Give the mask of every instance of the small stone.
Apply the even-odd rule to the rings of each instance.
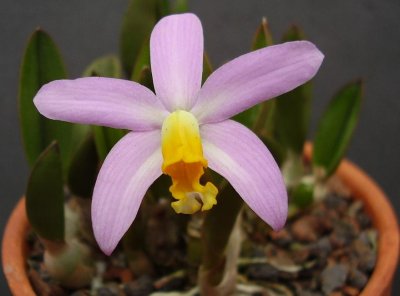
[[[279,246],[283,247],[287,246],[292,242],[292,238],[290,234],[286,228],[283,229],[279,231],[272,231],[270,232],[270,236],[272,241]]]
[[[376,260],[376,254],[370,245],[366,243],[359,239],[357,239],[352,243],[354,253],[358,259],[358,267],[361,271],[365,272],[369,272],[372,271],[375,266]]]
[[[150,294],[154,290],[153,283],[152,279],[148,276],[143,276],[132,282],[124,284],[124,292],[125,292],[127,296],[145,296]]]
[[[366,274],[357,269],[352,269],[349,274],[348,282],[350,285],[355,287],[361,290],[362,289],[364,288],[368,281],[368,278]]]
[[[117,296],[121,295],[121,293],[117,287],[111,286],[109,287],[102,287],[97,290],[97,296]]]
[[[331,293],[336,289],[341,287],[345,284],[347,277],[348,271],[348,267],[342,264],[336,264],[331,266],[327,266],[323,271],[321,275],[322,289],[322,290],[325,294],[329,294]]]
[[[330,241],[329,237],[325,236],[320,239],[315,243],[311,245],[310,250],[311,254],[318,257],[327,258],[328,256],[332,251],[332,245]]]
[[[362,229],[365,229],[370,227],[372,223],[371,224],[371,219],[366,213],[361,211],[356,216],[356,220],[357,220],[359,224]]]
[[[331,293],[330,292],[329,296],[343,296],[345,295],[341,292],[339,291],[335,291]]]
[[[332,193],[330,194],[328,194],[325,199],[324,202],[328,209],[333,209],[340,213],[344,213],[347,209],[348,199],[345,198]]]
[[[105,280],[117,280],[120,282],[124,283],[132,281],[133,277],[132,271],[131,270],[127,268],[115,267],[110,267],[103,275]]]
[[[170,291],[179,290],[183,290],[187,283],[187,279],[183,277],[176,277],[172,278],[168,281],[164,283],[165,284],[158,289],[158,290],[163,291]]]
[[[353,218],[361,211],[363,207],[363,203],[359,200],[357,200],[352,202],[347,211],[347,215],[348,215]]]
[[[298,249],[292,252],[292,257],[293,261],[297,264],[303,264],[309,257],[311,253],[311,252],[310,248],[303,247],[303,248]]]
[[[333,246],[336,247],[342,247],[350,244],[352,241],[356,236],[358,232],[358,230],[352,221],[346,220],[339,220],[335,226],[333,231],[330,236],[330,240]]]
[[[317,237],[318,220],[316,217],[310,216],[304,216],[293,223],[291,230],[292,234],[294,237],[296,239],[303,242],[312,242],[316,240],[317,240],[318,235]]]
[[[256,280],[274,280],[278,278],[279,272],[276,268],[269,264],[255,264],[250,266],[249,266],[247,270],[247,275],[249,279]]]
[[[89,296],[92,294],[88,291],[84,290],[80,290],[76,291],[69,295],[72,296]]]
[[[356,288],[351,286],[346,286],[343,288],[343,292],[344,292],[346,296],[355,296],[359,295],[360,291]]]
[[[49,295],[50,293],[50,288],[41,278],[39,274],[36,270],[32,269],[30,269],[28,274],[30,281],[32,284],[34,291],[39,295]]]
[[[323,294],[318,292],[316,292],[305,290],[300,290],[302,291],[298,291],[296,295],[301,296],[323,296]]]

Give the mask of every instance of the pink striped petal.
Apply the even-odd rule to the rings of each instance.
[[[100,247],[105,254],[110,255],[135,218],[143,197],[150,186],[162,173],[161,171],[162,159],[160,139],[160,130],[155,131],[141,132],[132,132],[128,134],[116,144],[107,157],[101,169],[94,189],[92,205],[92,222],[95,237]]]
[[[229,62],[218,69],[207,79],[200,92],[195,106],[191,111],[201,123],[206,123],[222,121],[251,107],[263,101],[277,96],[296,88],[310,79],[315,75],[321,64],[323,59],[323,55],[312,43],[305,41],[296,41],[268,47],[243,55]]]
[[[59,120],[77,123],[86,124],[100,125],[118,128],[141,131],[160,128],[167,112],[161,103],[151,91],[138,83],[120,79],[97,77],[89,77],[73,80],[57,80],[44,85],[33,100],[40,113],[49,118]]]
[[[173,111],[177,109],[182,109],[186,110],[190,109],[193,105],[201,85],[202,70],[203,64],[203,33],[201,23],[197,16],[188,13],[168,16],[160,20],[155,27],[152,33],[150,42],[151,64],[154,86],[157,94],[168,110]]]
[[[201,127],[201,132],[204,152],[210,168],[224,177],[232,186],[254,212],[275,230],[279,230],[284,226],[287,216],[288,204],[286,188],[280,171],[273,157],[259,138],[251,131],[242,125],[234,121],[229,120],[218,123],[212,124],[206,124]]]

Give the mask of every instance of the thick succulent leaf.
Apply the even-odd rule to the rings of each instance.
[[[125,131],[117,129],[114,129],[106,127],[97,126],[93,126],[94,135],[96,148],[100,161],[104,161],[104,160],[109,152],[118,141],[125,135]]]
[[[310,81],[297,88],[292,91],[280,96],[275,100],[274,119],[274,124],[273,122],[275,138],[284,146],[288,149],[298,154],[302,153],[303,148],[307,135],[309,123],[311,103],[312,86]]]
[[[117,78],[122,78],[123,74],[122,71],[122,67],[120,61],[118,57],[114,55],[109,55],[107,56],[101,57],[93,61],[85,70],[83,74],[84,77],[97,76]]]
[[[42,238],[53,241],[62,241],[64,238],[64,195],[63,186],[62,167],[59,148],[57,142],[52,142],[48,148],[39,156],[31,172],[26,191],[26,209],[28,218],[33,229]]]
[[[274,117],[273,115],[274,121],[273,125],[274,131],[274,135],[278,141],[288,149],[298,154],[302,153],[307,134],[309,124],[312,88],[311,82],[307,82],[293,90],[278,97],[275,102]],[[305,39],[302,31],[297,26],[292,26],[284,35],[283,42],[301,40]]]
[[[58,79],[66,78],[65,70],[58,50],[49,35],[42,30],[38,29],[33,33],[28,42],[24,55],[21,67],[19,90],[19,109],[22,133],[25,150],[29,164],[33,165],[38,156],[44,149],[47,141],[46,136],[43,132],[43,123],[47,121],[38,112],[33,103],[33,99],[40,87],[50,81]]]
[[[157,0],[156,7],[156,15],[157,19],[159,19],[165,16],[166,16],[171,13],[170,4],[170,0]]]
[[[254,129],[260,124],[256,123],[260,120],[260,121],[265,122],[270,114],[270,112],[272,109],[273,100],[268,100],[249,109],[235,116],[234,119],[252,129]],[[252,50],[257,50],[268,46],[273,45],[272,35],[270,31],[268,23],[266,18],[263,18],[260,25],[257,29],[253,39]],[[261,114],[261,109],[269,110],[266,112],[262,112],[266,114]]]
[[[358,120],[361,105],[362,93],[362,81],[357,81],[348,84],[341,89],[333,98],[329,104],[318,125],[314,142],[313,159],[313,164],[319,175],[322,171],[322,177],[329,177],[335,170],[343,157],[348,146]]]
[[[143,44],[141,48],[138,56],[132,73],[131,80],[132,80],[141,84],[145,86],[154,91],[153,78],[152,79],[150,60],[150,44],[148,39],[146,39]]]
[[[208,55],[206,52],[204,52],[203,63],[202,81],[203,84],[209,76],[213,71],[213,67]]]
[[[130,0],[129,5],[125,14],[121,31],[120,40],[120,54],[124,70],[126,71],[129,77],[130,77],[141,48],[144,41],[149,39],[150,33],[156,22],[157,16],[157,0]]]
[[[159,19],[165,16],[172,14],[176,14],[183,13],[188,11],[188,1],[186,0],[157,0],[157,8],[156,6],[157,12],[157,19]]]
[[[183,13],[188,11],[189,9],[188,4],[188,0],[175,0],[175,2],[173,8],[173,13]]]
[[[254,125],[258,118],[260,112],[261,104],[259,104],[245,111],[240,113],[233,117],[234,120],[239,122],[251,129],[253,129]]]
[[[260,49],[267,46],[273,45],[273,40],[269,25],[266,18],[264,17],[261,22],[254,36],[252,46],[252,50],[255,50]]]
[[[71,192],[75,195],[82,197],[91,197],[97,176],[99,160],[93,134],[88,132],[87,138],[81,144],[77,150],[72,160],[68,176],[68,185]]]
[[[294,188],[291,195],[292,197],[292,201],[297,207],[301,208],[305,208],[309,206],[313,203],[314,199],[314,184],[309,182],[301,182]]]
[[[123,77],[121,64],[118,57],[111,55],[103,57],[97,59],[90,64],[84,72],[82,76],[97,76],[115,78],[119,78]],[[97,153],[101,161],[104,160],[108,153],[118,140],[122,138],[125,133],[124,131],[107,127],[97,126],[93,126],[94,141]],[[91,197],[91,192],[89,193],[88,189],[82,190],[82,186],[87,187],[83,184],[71,184],[71,182],[80,182],[77,178],[73,177],[70,172],[69,177],[70,186],[79,192],[89,194]],[[81,164],[87,168],[85,169],[91,170],[90,163],[94,159],[90,158],[87,164]],[[71,170],[80,169],[75,165],[80,165],[74,161],[74,167],[71,167]],[[80,149],[89,144],[87,138],[80,148]],[[75,158],[79,156],[83,151],[77,151]],[[93,190],[94,183],[91,183],[91,190]],[[89,147],[85,148],[89,150]],[[75,172],[79,175],[79,172]]]
[[[76,145],[79,142],[87,127],[82,127],[58,121],[49,120],[40,115],[33,103],[33,99],[40,87],[45,84],[53,80],[62,79],[66,77],[64,66],[58,50],[55,44],[49,35],[40,29],[33,33],[28,43],[24,56],[21,69],[19,91],[19,109],[22,133],[25,150],[29,164],[32,165],[43,150],[54,140],[59,141],[62,162],[64,171],[68,169],[69,164]]]

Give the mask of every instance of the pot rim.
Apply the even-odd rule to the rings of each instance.
[[[347,160],[343,160],[339,166],[336,174],[341,180],[351,191],[354,197],[363,201],[367,212],[371,216],[374,226],[378,231],[378,251],[376,264],[373,272],[366,285],[360,295],[365,296],[390,295],[392,281],[395,273],[399,258],[400,244],[400,236],[398,222],[394,211],[387,197],[378,184],[359,168],[354,164]],[[25,198],[22,197],[13,211],[8,221],[3,235],[2,252],[2,260],[3,270],[10,289],[15,295],[28,296],[35,295],[27,274],[27,265],[26,261],[27,247],[25,242],[26,236],[30,228],[25,209]],[[308,143],[305,148],[305,158],[310,159],[312,147]]]

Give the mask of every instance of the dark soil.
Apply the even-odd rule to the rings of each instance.
[[[272,231],[248,209],[244,212],[243,226],[246,238],[243,244],[238,266],[239,272],[238,282],[244,289],[238,289],[237,295],[294,295],[309,296],[332,295],[358,295],[366,284],[375,266],[377,233],[372,227],[370,218],[364,213],[362,203],[349,197],[330,194],[321,201],[309,208],[297,212],[290,217],[285,228],[277,233]],[[137,275],[128,268],[129,264],[120,249],[110,258],[100,256],[98,269],[100,273],[93,286],[79,291],[72,291],[62,287],[49,277],[42,263],[43,251],[39,242],[33,234],[28,239],[31,248],[28,262],[30,279],[38,295],[73,295],[126,296],[149,295],[155,292],[180,291],[189,290],[195,285],[196,274],[192,262],[185,253],[187,240],[179,232],[179,227],[175,227],[167,236],[163,227],[168,216],[160,215],[160,210],[155,217],[150,218],[152,233],[157,240],[157,247],[152,251],[139,260],[147,274]],[[160,262],[148,259],[155,258]],[[191,295],[196,295],[195,290]]]

